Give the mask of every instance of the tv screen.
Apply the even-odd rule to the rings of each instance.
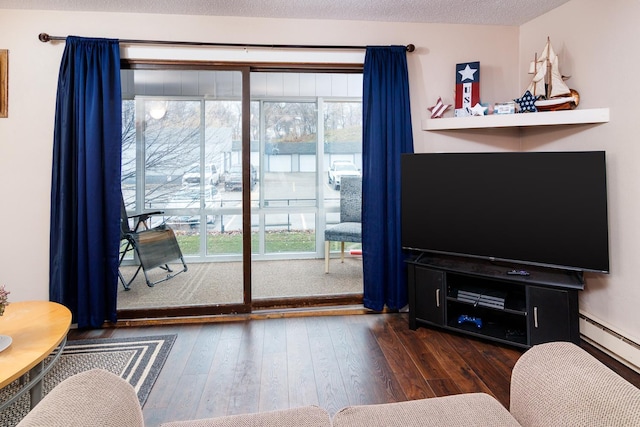
[[[605,152],[440,153],[410,154],[403,155],[401,161],[401,180],[402,245],[404,249],[566,269],[578,271],[609,272],[607,201]]]

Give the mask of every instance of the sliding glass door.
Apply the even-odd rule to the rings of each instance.
[[[248,311],[250,300],[246,296],[243,266],[243,191],[235,191],[243,186],[229,187],[240,165],[243,151],[242,92],[243,73],[248,74],[248,70],[201,70],[195,71],[139,70],[123,70],[123,143],[122,188],[125,205],[131,214],[158,212],[148,223],[151,227],[164,223],[173,229],[189,267],[188,272],[156,286],[151,292],[140,282],[128,292],[120,291],[117,307],[121,310],[153,310],[157,309],[222,306],[229,307],[221,311]],[[211,261],[217,261],[216,268],[212,268]],[[160,268],[157,274],[164,274]]]
[[[123,144],[122,189],[129,213],[163,211],[154,217],[150,225],[165,223],[174,229],[189,268],[187,273],[155,287],[150,293],[145,285],[133,285],[131,291],[119,293],[119,310],[140,310],[152,315],[173,308],[177,314],[211,314],[250,311],[252,306],[268,305],[267,301],[296,298],[300,301],[332,294],[361,294],[361,262],[357,246],[348,247],[348,261],[336,267],[329,276],[324,274],[324,228],[339,221],[339,188],[328,180],[328,170],[335,161],[348,162],[360,174],[362,146],[361,74],[251,72],[247,69],[168,70],[139,65],[123,71]]]

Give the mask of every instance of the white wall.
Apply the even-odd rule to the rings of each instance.
[[[610,122],[602,125],[571,127],[527,133],[522,140],[522,150],[605,150],[607,158],[608,204],[609,209],[611,274],[607,275],[586,275],[586,290],[580,294],[580,309],[591,317],[604,321],[615,330],[640,344],[640,280],[636,269],[640,264],[640,147],[638,140],[640,125],[636,104],[635,89],[640,62],[640,48],[638,44],[640,17],[640,3],[636,0],[616,0],[605,2],[598,0],[573,0],[553,11],[520,27],[520,76],[523,89],[528,82],[527,65],[533,58],[534,52],[541,52],[548,35],[561,59],[561,73],[573,76],[566,82],[580,93],[580,108],[610,107]]]
[[[64,43],[41,43],[36,36],[43,31],[56,36],[72,35],[110,38],[249,43],[369,45],[416,44],[417,50],[409,55],[412,109],[416,150],[441,149],[474,150],[477,144],[438,135],[428,135],[420,129],[420,120],[428,115],[427,107],[434,104],[440,95],[448,103],[453,103],[456,63],[480,60],[482,68],[481,93],[495,94],[491,101],[508,99],[517,87],[518,29],[514,27],[462,26],[304,20],[288,20],[190,16],[8,10],[0,10],[0,48],[10,50],[9,79],[9,118],[0,120],[0,192],[3,202],[0,217],[3,232],[0,241],[0,280],[11,292],[10,300],[48,299],[49,221],[52,144],[57,76]],[[157,49],[123,48],[123,57],[139,57],[146,55],[187,58],[216,59],[223,55],[251,59],[288,55],[281,52],[242,51],[168,48]],[[348,54],[322,53],[321,61],[363,61],[363,51]],[[505,145],[499,149],[509,149],[512,145]],[[307,55],[320,55],[315,51]]]

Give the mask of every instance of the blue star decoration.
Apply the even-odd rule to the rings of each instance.
[[[535,103],[541,96],[533,96],[528,89],[521,98],[514,99],[514,101],[518,103],[520,108],[520,113],[529,112],[537,112],[537,108],[535,107]]]

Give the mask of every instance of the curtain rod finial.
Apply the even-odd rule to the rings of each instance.
[[[414,52],[415,50],[415,45],[413,44],[408,44],[406,47],[407,52]]]
[[[50,36],[46,33],[40,33],[38,37],[41,42],[49,42],[51,40]]]

